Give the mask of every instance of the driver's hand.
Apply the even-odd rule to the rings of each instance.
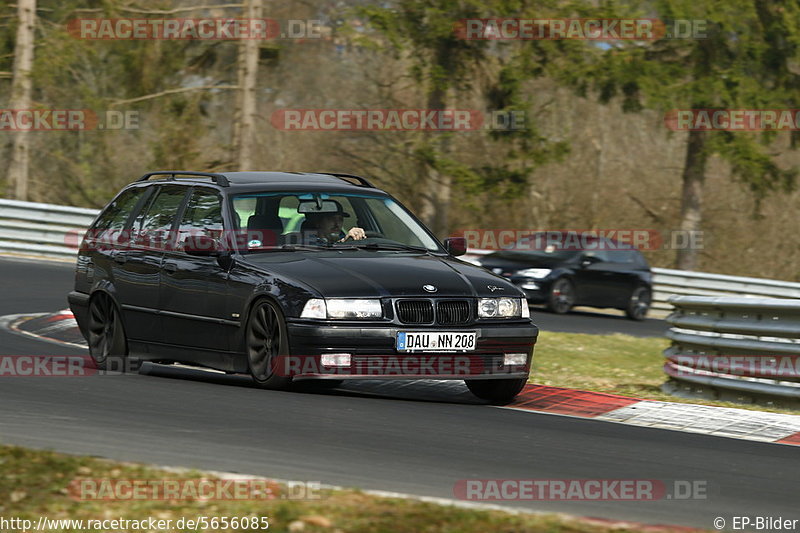
[[[366,238],[365,232],[362,228],[354,227],[349,230],[344,238],[340,242],[345,241],[349,239],[358,240],[362,240]]]

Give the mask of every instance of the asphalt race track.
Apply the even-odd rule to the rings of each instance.
[[[707,499],[665,499],[651,502],[617,501],[508,502],[503,505],[657,524],[680,524],[712,529],[714,517],[723,517],[730,525],[732,516],[800,518],[797,490],[800,477],[800,450],[795,447],[628,426],[560,416],[521,412],[482,405],[459,383],[413,382],[363,383],[345,390],[312,393],[263,391],[250,386],[249,379],[180,368],[146,365],[140,375],[111,375],[76,378],[0,378],[0,442],[122,460],[227,471],[421,495],[453,498],[453,486],[461,479],[657,479],[671,487],[674,480],[695,480],[707,483]],[[70,265],[2,259],[0,263],[0,315],[63,310],[73,274]],[[81,355],[86,352],[28,338],[1,330],[0,355]],[[551,317],[558,324],[589,332],[616,331],[644,325],[617,318],[580,315]],[[538,312],[534,321],[549,329]]]

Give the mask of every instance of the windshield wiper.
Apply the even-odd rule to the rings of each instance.
[[[248,249],[247,251],[251,253],[268,252],[305,251],[330,250],[331,247],[319,245],[305,245],[285,244],[285,245],[269,247]]]

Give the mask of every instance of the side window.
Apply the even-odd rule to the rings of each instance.
[[[118,196],[106,209],[90,230],[90,234],[95,238],[104,240],[106,242],[115,242],[116,238],[119,237],[129,217],[139,201],[147,190],[146,188],[139,187],[127,190]]]
[[[616,263],[627,264],[632,265],[636,264],[638,260],[637,256],[638,252],[631,250],[616,250],[611,252],[610,251],[611,260]]]
[[[584,257],[591,257],[595,258],[599,262],[607,262],[611,261],[608,250],[596,249],[590,249],[583,252]]]
[[[221,239],[223,231],[223,221],[221,205],[221,199],[216,192],[206,189],[195,189],[191,196],[179,227],[177,240],[178,248],[182,249],[183,242],[189,235],[204,235],[216,239]]]
[[[131,237],[133,244],[150,248],[165,249],[170,241],[170,231],[187,190],[185,187],[178,187],[164,186],[159,188],[154,197],[146,208],[136,217],[131,232]]]
[[[648,269],[649,265],[647,261],[642,253],[638,251],[634,251],[636,252],[633,252],[635,257],[635,265],[639,268],[643,268]]]

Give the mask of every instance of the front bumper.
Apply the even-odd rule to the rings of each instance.
[[[538,279],[516,276],[512,276],[509,280],[521,290],[524,292],[525,296],[529,303],[546,303],[552,286],[553,280],[548,278],[542,279]]]
[[[336,325],[306,321],[289,321],[287,324],[291,354],[278,362],[281,374],[290,375],[295,379],[512,379],[525,378],[529,375],[534,346],[538,335],[538,328],[530,324],[499,324],[451,327],[419,327],[391,325]],[[401,352],[396,349],[397,332],[438,331],[477,332],[476,348],[472,351],[422,352]],[[322,366],[320,358],[324,354],[349,354],[350,364],[346,366]],[[504,353],[525,353],[527,357],[525,365],[503,365]]]

